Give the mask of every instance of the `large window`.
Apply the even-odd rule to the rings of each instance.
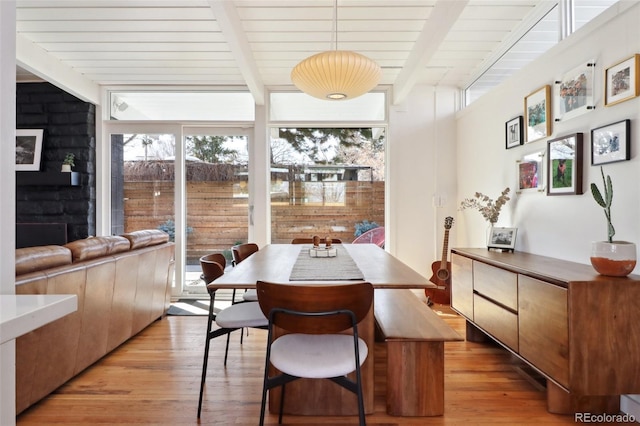
[[[344,242],[350,242],[362,232],[372,227],[384,226],[384,202],[385,196],[384,173],[385,132],[383,127],[365,128],[271,128],[271,237],[273,243],[288,243],[294,238],[308,238],[315,235],[340,239]]]
[[[619,0],[560,0],[556,3],[549,2],[549,8],[545,9],[542,4],[534,13],[538,15],[530,16],[531,26],[514,32],[513,37],[513,44],[506,50],[499,52],[494,52],[494,59],[479,77],[472,82],[465,90],[465,101],[468,105],[553,47],[564,37],[568,36],[599,15]]]
[[[385,226],[385,196],[386,92],[373,92],[351,101],[339,102],[316,101],[305,94],[286,92],[271,94],[267,121],[261,120],[262,128],[253,130],[255,105],[242,100],[246,93],[216,93],[203,102],[196,91],[179,97],[175,92],[156,97],[156,92],[118,92],[110,92],[110,118],[103,126],[110,142],[111,202],[100,207],[100,211],[111,215],[111,233],[116,234],[139,229],[160,228],[170,233],[176,242],[176,276],[173,296],[181,296],[206,291],[200,278],[199,256],[216,252],[230,255],[231,245],[241,242],[255,242],[262,246],[269,243],[289,242],[294,236],[330,235],[346,242],[355,239],[356,227],[361,232],[373,226]]]
[[[315,98],[303,93],[295,92],[271,92],[270,97],[270,121],[275,122],[341,122],[356,121],[360,122],[383,121],[386,117],[386,92],[373,92],[367,93],[354,99],[338,101],[328,101]]]
[[[169,120],[190,121],[253,121],[255,112],[254,100],[251,94],[247,92],[178,91],[169,91],[152,90],[148,91],[113,91],[109,93],[109,120],[165,121]]]
[[[270,136],[269,140],[271,243],[287,243],[296,238],[308,238],[317,235],[323,238],[327,236],[350,243],[361,233],[373,227],[383,227],[385,223],[385,149],[387,141],[386,124],[387,113],[386,92],[370,92],[352,100],[331,102],[320,100],[299,92],[271,92],[269,99]]]

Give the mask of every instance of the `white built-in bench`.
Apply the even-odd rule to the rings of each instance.
[[[386,397],[388,414],[396,416],[436,416],[444,414],[444,342],[464,340],[463,338],[424,303],[410,290],[386,289],[375,289],[374,308],[376,323],[385,340],[387,348],[387,384]]]

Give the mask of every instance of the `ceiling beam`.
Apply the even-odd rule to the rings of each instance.
[[[423,72],[425,67],[434,55],[454,24],[462,13],[469,1],[465,0],[452,1],[438,0],[415,43],[404,66],[393,85],[393,104],[396,105],[402,103],[408,94],[409,94]]]
[[[48,82],[60,88],[82,100],[97,105],[101,105],[101,95],[100,86],[57,59],[53,57],[46,51],[24,37],[20,34],[16,34],[16,63],[21,67]]]
[[[227,41],[232,54],[235,59],[247,85],[254,98],[256,105],[264,105],[265,101],[265,95],[264,84],[260,76],[257,65],[253,57],[250,46],[245,34],[242,29],[242,23],[235,7],[232,1],[224,0],[209,0],[208,2],[214,14],[216,20],[224,36]]]

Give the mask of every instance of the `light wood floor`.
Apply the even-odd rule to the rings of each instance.
[[[61,424],[66,426],[95,424],[122,425],[257,425],[259,413],[266,331],[252,329],[241,347],[237,332],[232,338],[227,369],[223,368],[224,339],[213,340],[203,411],[200,422],[196,416],[206,320],[203,316],[169,316],[158,321],[42,401],[20,415],[17,420],[18,426]],[[404,418],[387,416],[385,409],[385,356],[383,343],[376,344],[375,353],[376,370],[375,413],[366,417],[368,425],[459,425],[506,424],[511,425],[574,424],[573,417],[550,414],[546,411],[544,391],[537,382],[522,372],[523,365],[499,346],[464,342],[446,343],[445,370],[445,416],[430,418]],[[357,417],[301,417],[285,415],[283,424],[324,425],[357,424]],[[464,321],[459,317],[445,312],[444,319],[464,336]],[[277,415],[267,415],[267,424],[277,424]]]

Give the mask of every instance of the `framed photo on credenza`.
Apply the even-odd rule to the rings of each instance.
[[[491,230],[487,246],[490,248],[499,249],[514,250],[516,241],[517,228],[497,227],[492,227]]]

